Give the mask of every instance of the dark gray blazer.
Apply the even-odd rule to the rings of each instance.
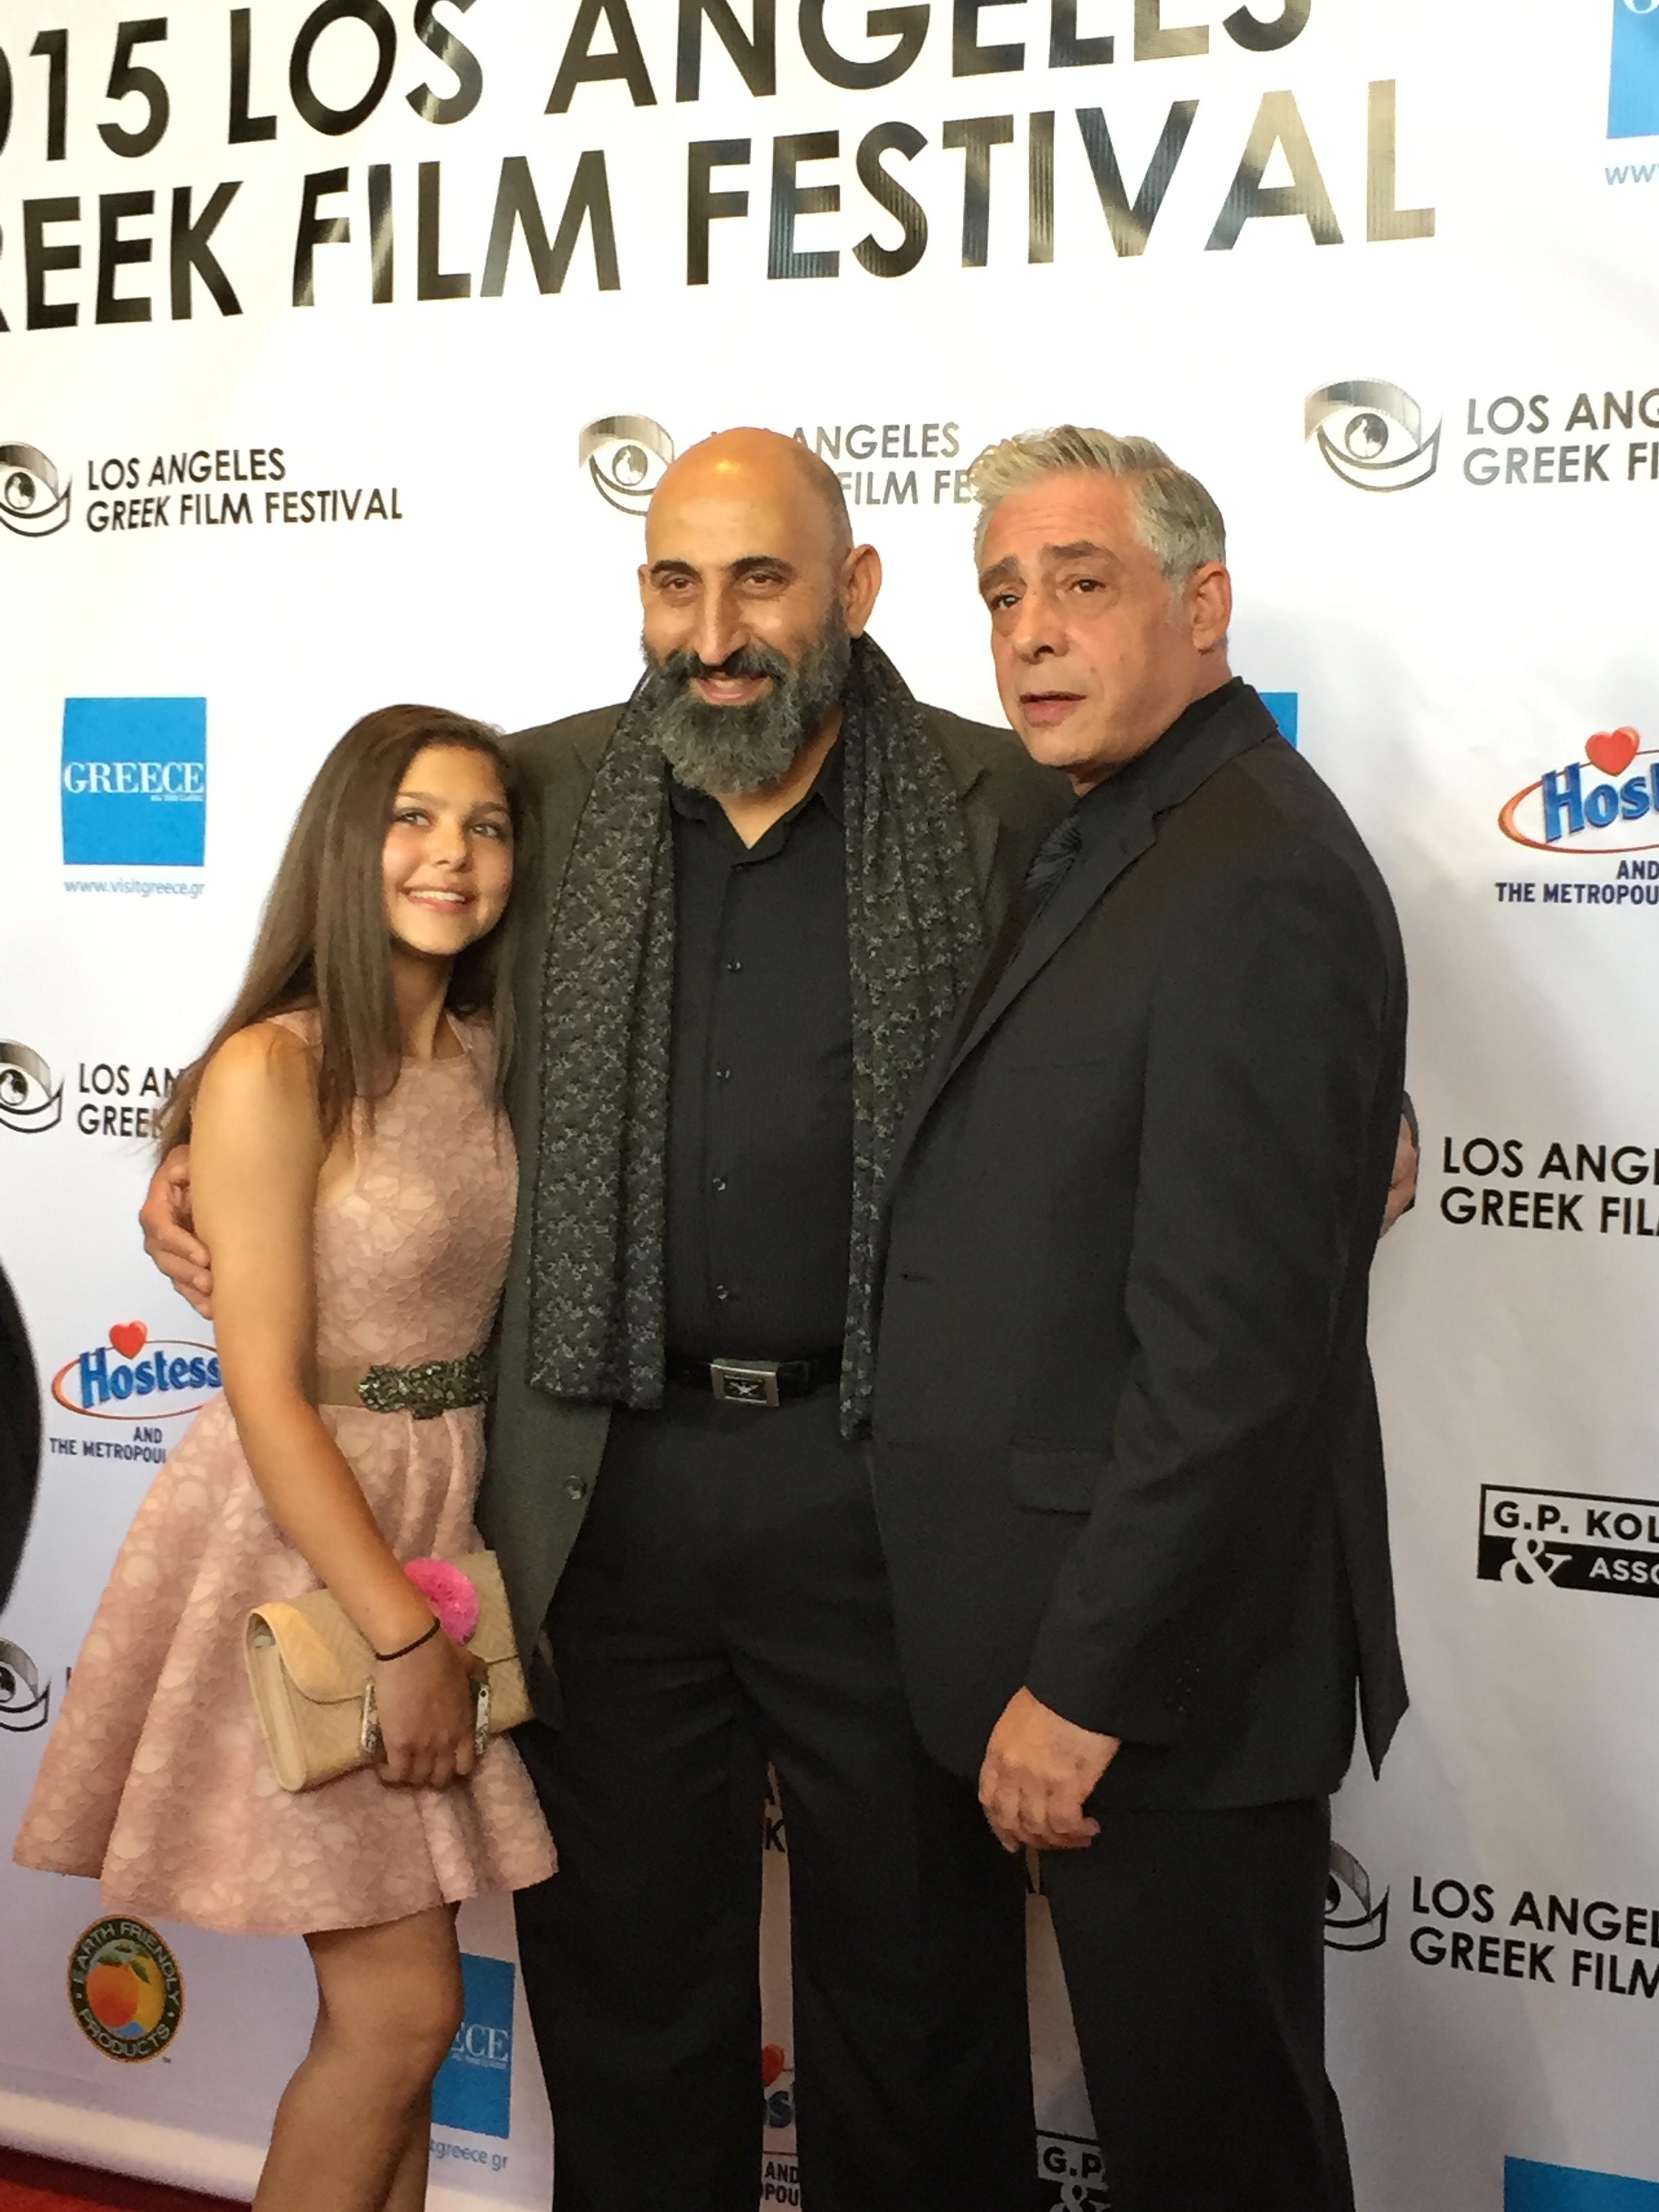
[[[477,1519],[485,1540],[498,1554],[538,1712],[557,1718],[556,1691],[539,1635],[549,1602],[582,1522],[604,1451],[611,1411],[610,1403],[560,1401],[527,1382],[532,1219],[540,1118],[543,976],[548,935],[582,807],[623,708],[613,705],[525,732],[510,741],[534,799],[540,826],[530,875],[515,894],[523,902],[515,988],[519,1042],[508,1082],[508,1104],[520,1158],[520,1203],[498,1334],[498,1372]],[[999,928],[1036,847],[1070,802],[1064,780],[1034,765],[1012,735],[925,705],[920,710],[957,784],[991,934]]]

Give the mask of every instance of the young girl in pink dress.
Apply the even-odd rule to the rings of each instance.
[[[193,1217],[214,1258],[214,1311],[224,1384],[163,1466],[121,1550],[49,1743],[15,1850],[22,1865],[100,1879],[107,1906],[232,1931],[304,1935],[319,1984],[313,2042],[283,2097],[255,2203],[265,2212],[415,2212],[426,2200],[429,2087],[462,2017],[454,1904],[481,1891],[527,1886],[552,1871],[551,1847],[526,1777],[506,1738],[474,1757],[470,1656],[445,1633],[404,1564],[478,1549],[470,1516],[481,1466],[481,1360],[508,1258],[516,1168],[496,1080],[507,1040],[506,958],[497,927],[508,904],[518,812],[517,781],[490,731],[436,709],[396,706],[361,720],[331,753],[299,814],[239,1000],[169,1104],[162,1150],[189,1136]],[[300,1795],[282,1790],[270,1769],[240,1655],[250,1607],[326,1585],[374,1649],[382,1761]],[[357,1391],[372,1366],[379,1404],[398,1396],[396,1370],[423,1369],[418,1410],[372,1410]]]

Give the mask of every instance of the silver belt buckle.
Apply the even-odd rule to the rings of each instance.
[[[713,1395],[726,1401],[775,1408],[779,1406],[778,1362],[717,1359],[708,1363]]]

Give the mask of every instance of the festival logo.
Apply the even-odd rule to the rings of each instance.
[[[1376,380],[1335,383],[1310,393],[1304,402],[1304,440],[1316,438],[1320,456],[1336,476],[1354,488],[1376,492],[1397,491],[1420,484],[1434,473],[1438,460],[1441,423],[1425,434],[1421,407],[1412,396],[1394,384]]]
[[[64,701],[61,768],[63,853],[64,865],[201,868],[204,863],[207,785],[205,698],[79,698]]]
[[[161,1936],[144,1922],[124,1917],[102,1920],[83,1931],[70,1955],[68,1979],[70,2008],[83,2033],[107,2057],[125,2063],[154,2058],[174,2039],[184,2011],[183,1982],[175,1957]]]
[[[1585,741],[1583,758],[1550,770],[1504,802],[1497,825],[1513,842],[1541,851],[1575,857],[1606,856],[1659,849],[1659,750],[1645,749],[1635,727],[1623,726],[1594,733]]]
[[[1387,1939],[1389,1898],[1387,1891],[1373,1904],[1370,1876],[1366,1869],[1342,1845],[1332,1843],[1324,1926],[1324,1942],[1328,1949],[1358,1952],[1380,1948]]]
[[[1659,1598],[1659,1501],[1495,1485],[1482,1485],[1477,1577],[1528,1589],[1567,1589]]]
[[[1659,0],[1613,0],[1613,19],[1610,61],[1607,135],[1608,138],[1659,136]]]
[[[181,1418],[195,1413],[221,1385],[220,1363],[213,1346],[186,1340],[152,1340],[143,1321],[117,1323],[109,1329],[107,1341],[76,1354],[52,1377],[52,1397],[61,1408],[86,1418],[129,1422],[140,1416],[147,1422]]]
[[[43,1688],[34,1661],[20,1645],[0,1638],[0,1730],[18,1734],[34,1731],[46,1724],[50,1711],[50,1677]]]
[[[48,1063],[30,1047],[18,1041],[0,1042],[0,1126],[21,1133],[39,1133],[57,1127],[62,1117],[63,1079],[55,1081]]]
[[[0,445],[0,526],[21,536],[38,538],[55,533],[70,520],[71,485],[61,484],[54,464],[40,450],[27,444]]]
[[[676,454],[675,442],[668,432],[651,417],[621,416],[599,419],[585,426],[579,434],[579,465],[586,466],[598,491],[609,504],[623,512],[642,515],[663,473]]]

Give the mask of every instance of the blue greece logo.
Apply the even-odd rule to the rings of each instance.
[[[1659,0],[1613,0],[1613,21],[1610,70],[1607,135],[1609,138],[1659,136]]]
[[[206,795],[206,701],[202,698],[81,698],[64,701],[61,780],[64,864],[200,868],[204,864]]]

